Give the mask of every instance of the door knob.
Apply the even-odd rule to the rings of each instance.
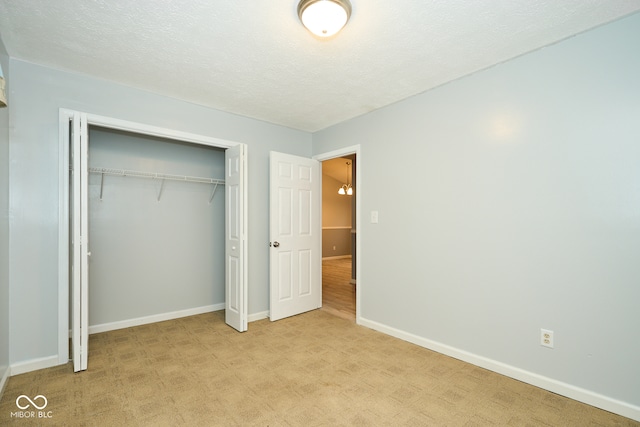
[[[273,246],[277,248],[278,247],[280,246],[279,242],[275,241],[273,244]]]

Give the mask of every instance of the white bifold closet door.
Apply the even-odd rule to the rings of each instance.
[[[86,114],[75,112],[71,124],[71,140],[72,144],[71,161],[72,186],[71,191],[71,228],[71,246],[72,318],[72,340],[74,372],[87,369],[88,355],[88,258],[90,254],[88,250],[89,240],[88,227],[88,130]]]
[[[225,320],[227,324],[241,332],[247,331],[247,309],[246,244],[246,230],[247,224],[245,215],[246,201],[244,188],[246,181],[245,146],[241,144],[230,148],[225,151],[225,190],[226,196],[225,213]]]

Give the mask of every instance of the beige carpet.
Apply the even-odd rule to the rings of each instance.
[[[71,364],[11,377],[0,403],[0,425],[82,426],[178,426],[338,426],[342,425],[385,426],[639,426],[636,422],[542,390],[356,325],[352,322],[318,310],[273,323],[266,320],[250,323],[248,332],[239,334],[223,323],[223,311],[90,336],[89,371],[73,374]],[[31,420],[11,418],[11,413],[17,410],[15,399],[22,394],[32,397],[43,394],[48,400],[46,410],[52,418]]]

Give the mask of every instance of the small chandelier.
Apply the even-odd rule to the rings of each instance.
[[[5,82],[3,74],[2,68],[0,65],[0,108],[6,107],[7,105],[7,101],[5,89]]]
[[[353,190],[352,186],[349,182],[349,177],[350,175],[349,171],[349,167],[352,163],[347,161],[346,163],[347,167],[347,175],[346,173],[347,180],[346,178],[347,183],[343,185],[339,188],[338,193],[340,195],[351,195],[353,194]]]
[[[305,27],[314,34],[320,37],[329,37],[340,31],[346,24],[350,17],[352,8],[349,0],[301,0],[298,5],[298,16]]]

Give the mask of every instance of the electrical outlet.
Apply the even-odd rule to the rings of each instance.
[[[554,332],[550,330],[542,329],[540,331],[540,344],[543,346],[550,348],[554,348]]]
[[[334,245],[332,249],[334,250],[332,251],[336,251],[336,246]]]
[[[377,224],[378,222],[379,217],[378,215],[378,211],[371,211],[370,216],[371,216],[370,221],[373,224]]]

